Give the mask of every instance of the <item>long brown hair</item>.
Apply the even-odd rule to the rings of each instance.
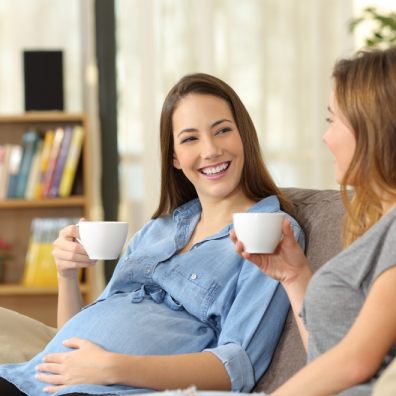
[[[385,198],[391,201],[396,199],[396,47],[385,50],[360,51],[355,57],[339,61],[335,66],[333,71],[335,95],[338,106],[355,136],[356,148],[353,157],[341,183],[341,190],[346,210],[343,234],[344,245],[348,246],[376,222],[383,214],[381,203]],[[348,189],[347,185],[353,185],[353,195]],[[385,196],[378,196],[379,192]]]
[[[159,206],[151,218],[156,218],[170,213],[180,205],[197,197],[197,193],[193,185],[186,177],[181,170],[174,168],[173,163],[174,146],[172,116],[181,99],[187,95],[193,93],[213,95],[226,101],[230,108],[237,126],[239,130],[244,150],[245,161],[241,177],[241,187],[248,198],[257,201],[267,196],[275,194],[279,198],[282,209],[293,214],[293,206],[285,197],[273,181],[263,161],[256,131],[252,121],[245,107],[238,96],[232,88],[224,82],[213,76],[201,73],[186,76],[180,79],[170,91],[165,99],[162,110],[160,122],[161,168],[161,190]]]

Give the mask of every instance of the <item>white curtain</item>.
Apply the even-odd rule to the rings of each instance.
[[[331,159],[322,142],[322,135],[326,127],[325,122],[327,102],[331,87],[330,72],[336,59],[351,52],[353,43],[347,29],[347,22],[352,16],[353,0],[142,0],[117,0],[117,18],[119,109],[119,143],[121,162],[121,217],[130,222],[132,231],[138,229],[150,216],[158,203],[159,193],[159,116],[162,102],[167,92],[176,81],[185,74],[199,71],[213,74],[225,80],[236,90],[250,112],[260,137],[264,158],[278,184],[282,186],[317,188],[335,188]]]

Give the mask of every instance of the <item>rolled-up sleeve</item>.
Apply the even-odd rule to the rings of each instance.
[[[230,377],[233,392],[249,392],[267,368],[270,362],[283,328],[289,307],[289,303],[283,288],[275,281],[260,273],[245,280],[241,289],[238,294],[222,327],[217,346],[206,350],[215,354],[223,363]],[[250,268],[251,271],[260,271],[256,268]],[[245,266],[252,266],[251,263]]]
[[[217,346],[206,350],[215,354],[223,363],[230,377],[233,392],[250,392],[256,383],[268,368],[282,332],[290,306],[286,293],[280,283],[267,276],[255,265],[246,261],[239,276],[237,291],[229,311],[223,320]],[[304,237],[301,233],[301,229],[297,226],[294,230],[297,241],[304,246]]]

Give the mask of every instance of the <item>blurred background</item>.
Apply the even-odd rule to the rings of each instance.
[[[23,89],[22,52],[26,50],[59,49],[63,51],[64,67],[65,112],[87,112],[91,136],[93,192],[90,217],[95,219],[116,217],[130,222],[132,234],[152,215],[159,197],[159,155],[158,140],[160,108],[167,91],[183,75],[193,72],[207,72],[222,78],[235,89],[248,109],[257,128],[264,158],[279,186],[315,188],[335,188],[331,158],[322,141],[325,125],[327,101],[331,88],[331,69],[338,58],[349,55],[363,46],[366,26],[360,26],[351,33],[348,27],[350,21],[360,15],[367,6],[374,6],[379,10],[390,11],[393,2],[374,0],[99,0],[0,0],[0,114],[23,113]]]

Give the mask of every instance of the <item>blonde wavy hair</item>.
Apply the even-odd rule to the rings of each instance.
[[[385,50],[360,51],[355,57],[337,62],[333,71],[335,97],[340,111],[344,116],[356,139],[356,147],[353,157],[341,183],[341,190],[346,212],[343,233],[344,246],[348,246],[374,224],[383,214],[381,201],[396,201],[396,46]],[[352,185],[353,193],[348,189],[348,185]]]

